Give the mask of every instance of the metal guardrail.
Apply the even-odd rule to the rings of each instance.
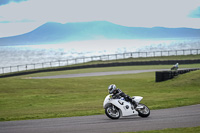
[[[38,69],[52,67],[57,67],[70,65],[84,63],[94,61],[104,61],[115,60],[131,58],[150,57],[169,56],[189,55],[196,55],[200,54],[200,49],[188,49],[186,50],[179,50],[161,51],[143,52],[131,52],[115,54],[106,55],[87,57],[82,57],[73,59],[61,60],[49,62],[37,63],[33,64],[29,64],[13,66],[4,67],[0,67],[0,74],[23,71],[29,70],[33,70]]]

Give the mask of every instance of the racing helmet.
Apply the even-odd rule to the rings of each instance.
[[[110,86],[109,84],[108,90],[109,94],[112,94],[116,89],[116,85],[115,84],[111,84]]]

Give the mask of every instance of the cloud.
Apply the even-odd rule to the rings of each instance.
[[[0,23],[10,23],[10,21],[0,21]]]
[[[36,22],[32,20],[28,20],[24,19],[25,20],[13,21],[0,21],[0,23],[29,23]]]
[[[189,17],[194,18],[200,18],[200,7],[197,8],[190,13],[189,16]]]
[[[8,4],[12,2],[19,3],[24,1],[28,1],[26,0],[1,0],[0,2],[0,6]]]

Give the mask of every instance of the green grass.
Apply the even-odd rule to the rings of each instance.
[[[47,118],[64,117],[75,116],[92,115],[103,114],[104,112],[102,105],[104,98],[108,94],[107,89],[108,85],[114,83],[127,94],[131,95],[139,95],[144,97],[142,103],[146,104],[152,109],[157,109],[175,107],[196,104],[200,104],[200,86],[200,71],[194,71],[189,73],[180,75],[174,79],[163,82],[157,83],[155,81],[155,72],[148,73],[134,74],[120,75],[116,75],[93,77],[68,78],[66,79],[24,79],[24,76],[5,78],[0,79],[0,120],[3,121],[13,120],[36,119]],[[120,70],[135,69],[135,67],[131,68],[127,67],[122,67],[118,68],[115,68],[115,70]],[[96,70],[90,69],[82,70],[76,71],[81,72],[87,72],[98,71]],[[111,68],[104,68],[106,71]],[[33,75],[25,75],[29,77]],[[164,66],[160,66],[161,69]]]
[[[126,133],[200,133],[200,126],[196,127],[192,127],[182,128],[172,128],[168,129],[158,130],[145,131],[131,132],[123,132]]]

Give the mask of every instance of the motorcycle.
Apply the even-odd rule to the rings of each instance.
[[[111,94],[108,94],[105,99],[103,105],[104,110],[105,108],[105,113],[109,118],[114,119],[119,119],[122,115],[123,117],[128,116],[137,115],[141,117],[148,117],[150,114],[150,109],[145,105],[139,102],[144,98],[140,96],[136,96],[132,97],[132,101],[133,100],[137,103],[137,107],[135,108],[134,109],[134,105],[129,102],[125,101],[123,97],[115,99],[113,98]]]
[[[170,69],[176,71],[178,70],[178,67],[179,63],[174,64],[176,65],[172,65],[174,66]]]

